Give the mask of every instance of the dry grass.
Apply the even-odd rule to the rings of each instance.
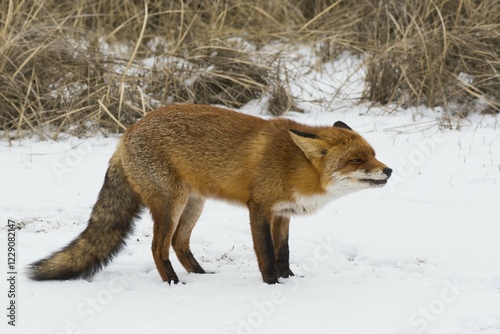
[[[292,0],[287,2],[258,0],[194,0],[190,1],[132,0],[10,0],[0,2],[0,122],[6,137],[18,137],[28,132],[55,138],[61,132],[83,135],[93,131],[121,131],[152,108],[162,104],[182,102],[220,104],[238,108],[253,99],[267,95],[269,113],[278,116],[291,109],[299,110],[288,88],[287,76],[279,58],[270,59],[259,52],[261,47],[275,41],[315,46],[324,62],[329,62],[344,50],[365,55],[367,70],[365,98],[379,104],[395,103],[403,107],[424,104],[428,106],[442,106],[446,112],[443,117],[459,117],[474,109],[480,99],[483,112],[498,113],[500,107],[500,3],[495,0],[420,1],[378,0]]]
[[[498,51],[500,44],[500,3],[496,1],[445,1],[405,2],[389,1],[384,8],[380,8],[376,20],[388,23],[379,25],[372,31],[374,44],[369,53],[366,97],[370,100],[384,104],[393,101],[397,101],[404,106],[423,104],[430,106],[443,106],[446,111],[451,111],[450,105],[463,104],[466,108],[474,99],[481,99],[489,103],[488,111],[499,110],[500,104],[500,55]],[[459,113],[468,112],[460,109]]]
[[[184,56],[175,54],[175,58],[166,64],[160,64],[154,68],[154,74],[155,80],[151,80],[147,93],[154,98],[162,103],[186,102],[200,104],[218,104],[238,108],[253,99],[260,97],[267,89],[269,82],[268,73],[273,70],[265,65],[264,61],[259,61],[248,52],[244,50],[235,43],[231,44],[225,44],[218,41],[212,41],[206,45],[195,48]]]

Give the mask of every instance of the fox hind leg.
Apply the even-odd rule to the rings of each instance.
[[[190,197],[180,218],[179,223],[172,238],[172,245],[180,262],[188,272],[204,274],[205,270],[201,267],[194,257],[190,249],[190,239],[192,231],[202,212],[205,199],[197,197]]]
[[[188,196],[180,192],[171,198],[167,198],[160,196],[155,196],[152,202],[148,204],[154,223],[152,249],[153,257],[158,271],[163,281],[165,282],[177,284],[179,280],[175,272],[169,259],[169,252],[173,236],[177,227],[180,218],[188,199]]]
[[[289,227],[290,219],[289,217],[275,216],[273,220],[271,231],[272,231],[272,236],[275,253],[276,261],[276,268],[278,275],[278,277],[287,278],[294,275],[289,266],[289,246],[288,242],[289,236]]]

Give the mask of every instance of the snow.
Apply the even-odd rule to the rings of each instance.
[[[461,125],[460,130],[439,129],[439,111],[422,107],[388,113],[385,109],[359,102],[363,72],[362,59],[344,55],[321,71],[306,71],[298,66],[305,59],[296,53],[295,69],[302,75],[290,87],[302,100],[300,105],[307,113],[290,113],[286,116],[308,124],[331,124],[340,119],[362,134],[376,149],[378,159],[395,170],[386,187],[358,192],[331,202],[314,215],[293,217],[290,232],[291,268],[297,275],[274,286],[262,283],[253,248],[246,209],[209,200],[192,236],[192,251],[202,266],[213,275],[187,274],[175,257],[170,258],[183,284],[169,286],[161,281],[151,256],[152,223],[148,212],[143,214],[125,248],[114,261],[89,281],[37,282],[29,280],[23,271],[29,264],[64,246],[83,230],[103,180],[106,166],[119,138],[94,137],[85,140],[71,137],[55,142],[45,142],[34,139],[0,144],[1,167],[0,220],[12,219],[21,227],[17,232],[17,327],[9,326],[4,314],[1,333],[283,333],[323,332],[348,334],[381,333],[491,334],[500,332],[500,139],[497,117],[472,114]],[[265,99],[248,104],[241,112],[261,114]],[[8,284],[2,279],[3,308],[6,315]],[[7,248],[7,228],[1,228],[0,235],[2,250]],[[0,256],[0,267],[7,268],[7,255]]]

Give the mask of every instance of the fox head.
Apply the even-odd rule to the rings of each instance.
[[[306,132],[290,129],[290,135],[294,143],[301,149],[305,156],[319,172],[323,189],[329,192],[342,194],[364,189],[384,186],[392,173],[392,169],[376,159],[374,150],[367,141],[343,122],[338,121],[331,127],[321,127],[315,128],[310,132]]]

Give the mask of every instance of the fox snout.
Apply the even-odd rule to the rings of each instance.
[[[366,181],[374,186],[378,187],[383,186],[385,185],[392,174],[392,169],[388,167],[384,167],[382,170],[382,179],[376,178],[371,178],[363,180],[364,181]]]
[[[372,186],[377,187],[381,187],[385,185],[391,176],[392,174],[392,169],[388,167],[384,167],[381,174],[380,175],[380,170],[371,175],[371,177],[366,178],[360,180],[368,183]],[[377,174],[381,176],[383,177],[381,178],[380,178]]]
[[[381,187],[387,184],[388,180],[392,174],[393,170],[386,166],[377,167],[372,169],[368,169],[363,172],[355,172],[350,175],[368,187]]]

